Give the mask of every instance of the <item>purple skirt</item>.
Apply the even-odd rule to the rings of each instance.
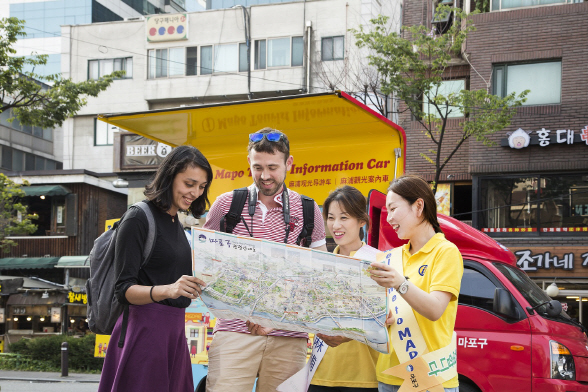
[[[193,392],[194,390],[190,357],[185,334],[185,309],[171,307],[155,303],[144,305],[130,305],[129,310],[128,326],[123,349],[118,347],[122,324],[122,314],[118,319],[110,339],[99,385],[98,392],[131,392],[135,391],[148,392]]]

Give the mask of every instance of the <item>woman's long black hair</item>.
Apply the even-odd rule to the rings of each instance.
[[[162,163],[150,182],[145,188],[144,195],[158,207],[164,211],[168,211],[171,208],[173,199],[173,183],[177,174],[184,171],[189,167],[198,167],[204,170],[207,175],[207,183],[201,196],[193,201],[188,211],[195,217],[198,218],[203,214],[210,205],[208,198],[208,194],[213,178],[213,173],[210,165],[208,161],[198,149],[192,146],[181,146],[172,150]]]

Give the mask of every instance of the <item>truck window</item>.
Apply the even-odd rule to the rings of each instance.
[[[496,286],[493,282],[477,270],[464,266],[464,270],[458,302],[461,305],[474,306],[492,312],[493,310],[494,295]]]

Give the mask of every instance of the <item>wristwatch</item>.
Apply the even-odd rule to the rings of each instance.
[[[401,283],[397,290],[401,295],[405,294],[408,290],[409,286],[408,283],[408,277],[405,276],[405,279],[403,283]]]

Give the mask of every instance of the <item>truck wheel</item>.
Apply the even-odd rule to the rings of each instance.
[[[469,383],[460,382],[459,387],[459,392],[481,392],[480,389],[473,385]]]
[[[205,377],[200,380],[202,381],[200,381],[195,389],[195,392],[205,392],[206,390],[206,375]]]

